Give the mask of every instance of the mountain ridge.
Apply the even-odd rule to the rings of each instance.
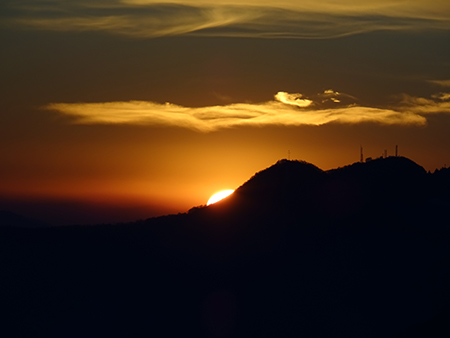
[[[275,164],[257,173],[235,190],[233,194],[209,208],[219,209],[223,204],[231,205],[240,210],[244,208],[254,209],[263,208],[276,208],[281,211],[294,208],[301,209],[310,214],[318,213],[322,215],[327,214],[331,217],[336,217],[340,213],[344,215],[373,212],[378,208],[386,208],[387,213],[396,208],[401,209],[416,207],[421,203],[428,203],[431,198],[448,200],[448,196],[442,192],[450,188],[450,184],[446,183],[444,179],[438,179],[432,174],[428,174],[423,167],[404,157],[388,157],[364,163],[357,162],[340,168],[325,171],[320,169],[312,164],[302,161],[280,160]],[[195,207],[191,212],[203,209],[203,207]]]

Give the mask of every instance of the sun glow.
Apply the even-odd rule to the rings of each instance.
[[[208,200],[207,205],[213,204],[225,198],[230,195],[235,191],[231,189],[229,190],[224,190],[219,192],[215,194]]]

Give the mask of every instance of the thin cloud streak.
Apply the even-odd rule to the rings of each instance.
[[[450,3],[443,1],[435,1],[431,3],[417,0],[406,3],[402,1],[374,1],[367,4],[350,0],[340,2],[296,1],[256,1],[252,0],[236,1],[170,1],[163,3],[147,0],[113,1],[107,2],[98,0],[90,2],[76,1],[72,2],[53,0],[50,7],[47,2],[22,1],[11,5],[16,15],[4,21],[12,25],[34,29],[58,31],[97,31],[139,38],[151,38],[172,35],[183,35],[266,38],[292,38],[313,39],[332,38],[383,30],[399,31],[436,29],[450,30]]]
[[[37,17],[19,18],[12,20],[13,24],[29,28],[53,31],[97,31],[139,38],[153,38],[165,36],[181,35],[212,28],[230,26],[240,22],[252,21],[258,14],[256,13],[219,8],[192,8],[185,6],[175,6],[160,5],[141,11],[130,11],[114,10],[97,13],[93,15],[80,14],[75,16],[63,17]]]
[[[235,104],[196,108],[184,107],[170,103],[162,104],[141,101],[94,103],[55,103],[47,105],[44,109],[54,111],[72,118],[73,123],[80,124],[125,124],[159,126],[180,127],[202,132],[210,132],[225,128],[248,126],[255,127],[278,126],[322,125],[329,123],[345,123],[354,124],[368,122],[390,125],[426,125],[426,119],[412,110],[399,111],[388,109],[354,106],[343,106],[336,102],[336,108],[320,109],[314,109],[315,103],[311,103],[302,108],[295,102],[303,95],[299,94],[278,93],[275,100],[259,104]],[[288,102],[281,102],[282,99]]]
[[[429,80],[428,82],[439,86],[446,87],[450,87],[450,80]]]
[[[401,0],[373,0],[369,2],[365,2],[358,0],[324,0],[320,1],[312,0],[182,0],[167,0],[163,3],[178,4],[182,3],[186,5],[198,7],[217,6],[237,6],[262,7],[276,9],[281,9],[311,13],[322,13],[342,15],[381,15],[395,17],[421,18],[445,20],[448,16],[448,10],[450,10],[450,4],[445,0],[435,0],[432,2],[425,0],[411,0],[407,1]],[[160,0],[120,0],[122,4],[146,6],[160,3]]]
[[[433,99],[422,98],[414,97],[404,94],[401,103],[403,111],[407,111],[416,114],[426,115],[427,114],[450,114],[450,93],[440,93],[432,96]]]

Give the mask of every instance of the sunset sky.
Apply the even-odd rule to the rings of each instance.
[[[237,188],[255,173],[283,158],[305,160],[325,170],[359,161],[361,145],[366,157],[380,157],[385,150],[392,156],[398,144],[399,154],[410,158],[430,171],[450,164],[450,1],[446,0],[343,0],[214,0],[167,1],[135,0],[3,0],[0,4],[0,209],[6,209],[55,224],[88,223],[128,221],[171,213],[184,212],[207,201],[217,191]]]

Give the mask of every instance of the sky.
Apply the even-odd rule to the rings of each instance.
[[[326,170],[358,162],[362,145],[365,158],[394,154],[396,144],[400,155],[408,157],[430,171],[450,164],[450,2],[446,0],[313,1],[309,0],[201,0],[160,2],[148,0],[3,0],[0,5],[0,208],[56,224],[123,222],[186,211],[195,206],[204,205],[216,191],[238,188],[254,174],[284,158],[304,160]]]

